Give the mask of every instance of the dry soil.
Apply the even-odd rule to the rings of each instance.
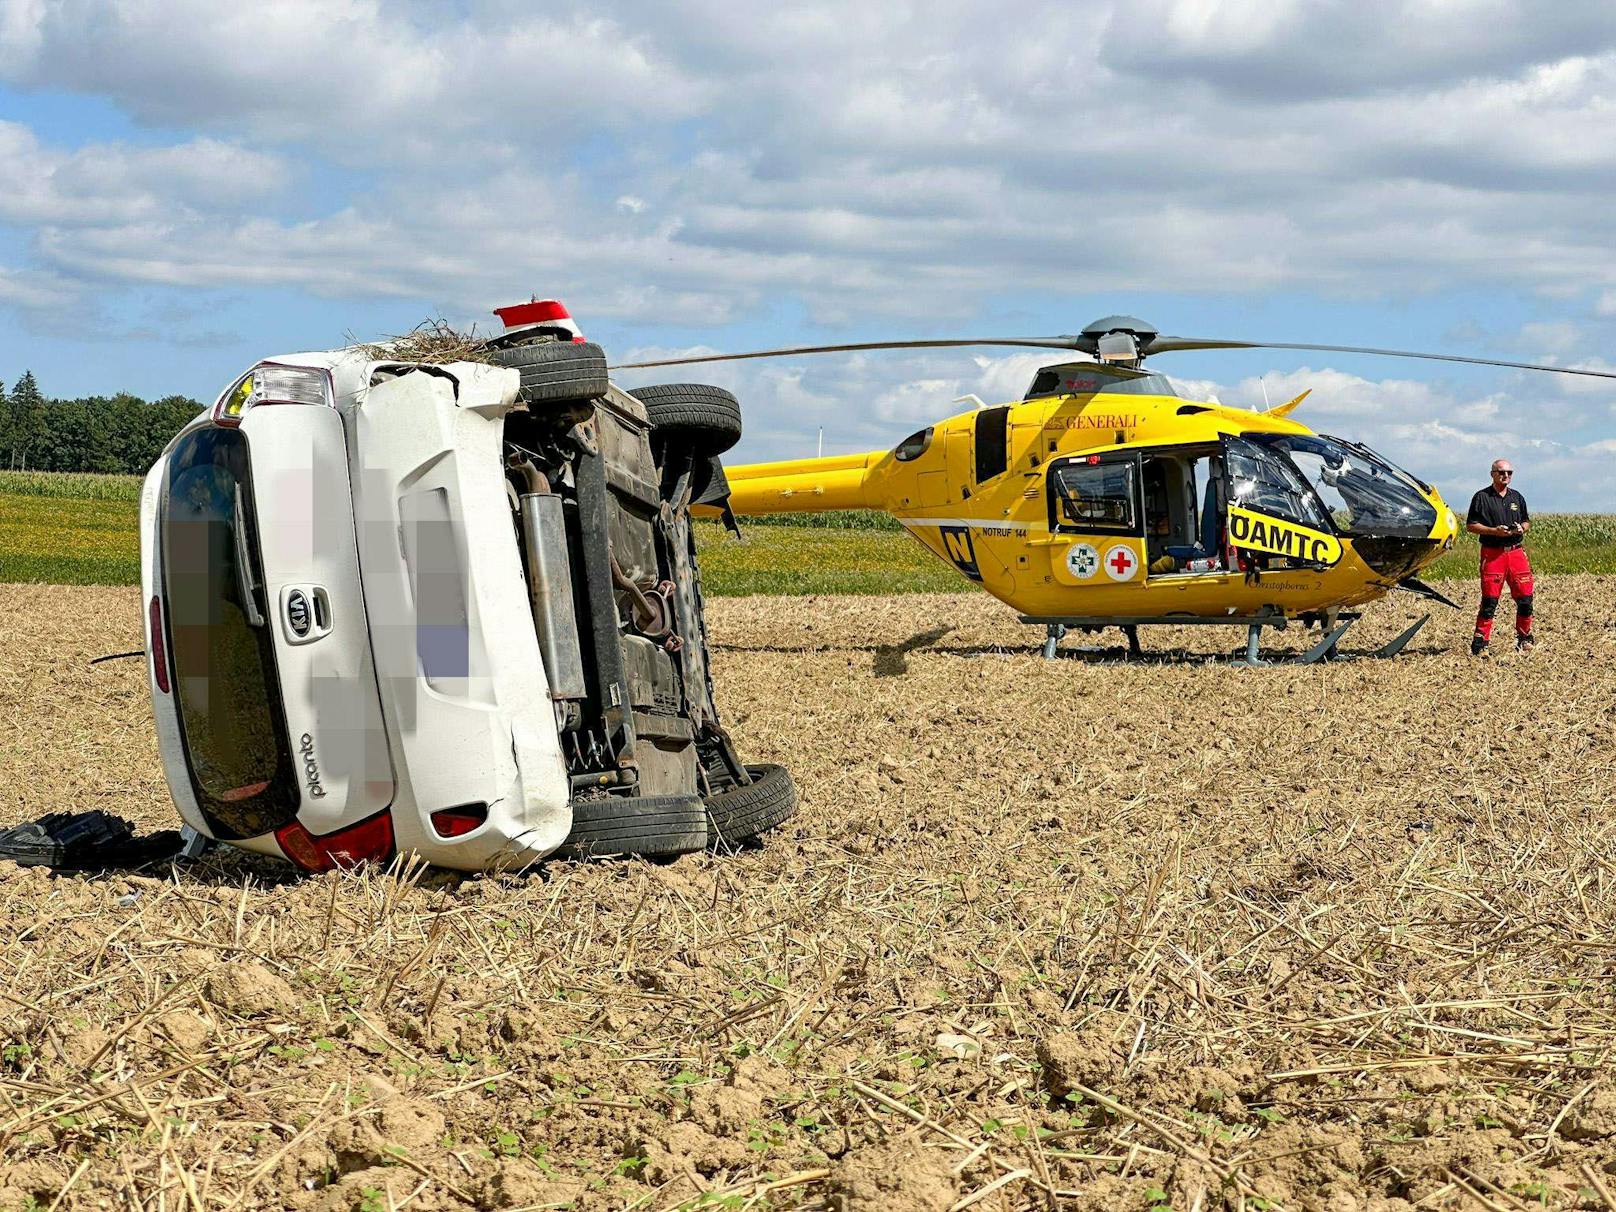
[[[787,763],[804,792],[799,816],[753,851],[669,863],[554,864],[524,877],[462,878],[411,869],[296,879],[284,867],[227,853],[180,869],[92,877],[0,870],[0,1208],[476,1208],[1211,1209],[1603,1208],[1616,1212],[1616,822],[1616,579],[1566,576],[1541,583],[1539,650],[1471,661],[1466,616],[1444,610],[1398,661],[1250,670],[1219,659],[1241,636],[1218,628],[1145,634],[1158,659],[1118,665],[1119,648],[1041,661],[1034,632],[982,596],[721,600],[710,608],[721,703],[747,759]],[[141,646],[137,590],[0,586],[0,823],[94,806],[157,828],[173,824],[157,766],[140,661],[87,662]],[[1376,607],[1345,646],[1359,652],[1391,637],[1416,610],[1401,598]]]

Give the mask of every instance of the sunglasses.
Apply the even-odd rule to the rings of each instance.
[[[1514,473],[1513,470],[1495,470],[1491,473],[1496,476],[1508,477],[1512,477]]]

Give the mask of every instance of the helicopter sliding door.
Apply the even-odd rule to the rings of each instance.
[[[1282,452],[1241,437],[1227,436],[1222,440],[1227,491],[1227,542],[1253,567],[1325,568],[1338,563],[1344,551],[1332,523],[1317,495],[1295,466]]]
[[[1134,451],[1087,454],[1054,459],[1048,465],[1049,529],[1057,547],[1054,570],[1058,582],[1098,588],[1129,584],[1144,585],[1144,517],[1140,460]],[[1069,540],[1060,554],[1061,540]]]

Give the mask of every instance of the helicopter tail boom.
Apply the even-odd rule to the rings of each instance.
[[[727,467],[725,471],[730,487],[729,506],[737,515],[877,508],[878,504],[869,499],[866,492],[867,472],[884,455],[883,451]]]

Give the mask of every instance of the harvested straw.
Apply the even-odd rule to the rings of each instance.
[[[439,365],[460,361],[492,363],[486,337],[478,333],[475,326],[463,332],[456,329],[442,316],[424,320],[408,333],[387,337],[375,343],[350,342],[370,358]]]
[[[799,815],[753,850],[670,863],[553,863],[531,876],[463,879],[408,866],[299,880],[269,862],[226,852],[176,871],[67,877],[0,869],[0,1206],[344,1210],[715,1208],[1079,1212],[1616,1208],[1616,634],[1606,618],[1616,579],[1541,577],[1538,651],[1471,662],[1465,612],[1442,613],[1397,662],[1231,669],[1204,627],[1150,633],[1150,661],[1102,664],[1103,653],[1041,661],[1038,635],[985,595],[719,599],[708,604],[720,705],[744,753],[790,766],[804,794]],[[98,805],[161,828],[174,820],[156,754],[142,662],[87,663],[142,644],[139,589],[0,585],[0,749],[0,823]],[[1406,602],[1376,605],[1353,645],[1371,649],[1407,625]]]

